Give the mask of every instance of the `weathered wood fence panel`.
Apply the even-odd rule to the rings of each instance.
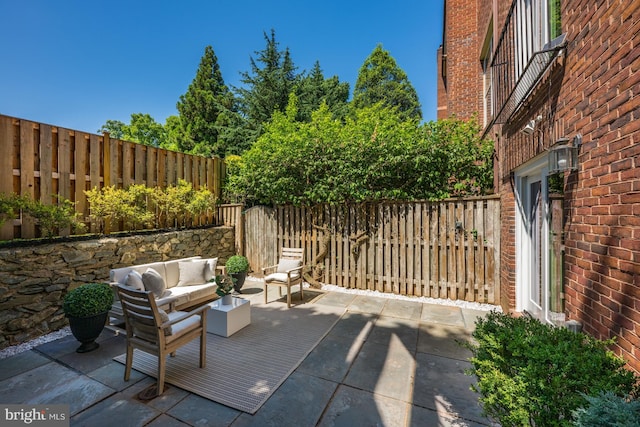
[[[348,288],[374,290],[398,294],[463,300],[494,304],[498,304],[500,231],[498,197],[483,197],[439,202],[373,203],[353,205],[303,207],[281,206],[276,208],[254,207],[244,212],[245,251],[254,272],[259,273],[261,267],[277,263],[279,247],[304,247],[306,264],[315,264],[317,255],[323,250],[322,240],[329,234],[328,255],[322,261],[322,282]]]
[[[224,162],[218,158],[207,158],[179,153],[135,143],[110,138],[108,134],[97,135],[0,115],[0,193],[28,195],[47,204],[55,203],[58,198],[64,198],[76,203],[76,209],[86,218],[90,212],[84,191],[96,187],[115,186],[120,188],[135,184],[143,184],[149,187],[165,187],[177,184],[179,179],[187,180],[197,189],[205,187],[219,197],[221,193],[222,182],[225,171]],[[0,240],[37,237],[36,225],[26,217],[12,221],[7,221],[0,229]],[[199,219],[202,226],[215,219],[215,214]]]

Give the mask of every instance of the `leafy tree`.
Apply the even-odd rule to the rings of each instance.
[[[422,117],[421,108],[416,91],[409,81],[405,72],[398,67],[393,57],[379,43],[360,68],[353,95],[353,105],[357,108],[369,107],[379,102],[386,106],[396,108],[404,117],[418,119]]]
[[[176,142],[180,151],[207,156],[216,155],[223,157],[226,152],[226,147],[220,139],[220,128],[221,124],[218,118],[223,113],[234,108],[233,95],[225,84],[218,63],[217,58],[211,46],[207,46],[194,79],[185,94],[181,96],[177,105],[184,133],[184,138],[177,139]]]
[[[263,124],[271,119],[273,113],[277,111],[281,112],[285,110],[288,101],[288,97],[295,85],[298,78],[295,73],[295,68],[288,49],[283,52],[278,49],[278,43],[275,37],[275,32],[272,28],[270,36],[264,33],[266,44],[265,50],[255,52],[258,59],[250,58],[251,71],[242,73],[242,82],[244,86],[236,89],[240,99],[240,109],[248,121],[245,131],[252,141],[261,133]]]
[[[111,138],[122,140],[125,134],[125,129],[127,126],[124,122],[116,120],[107,120],[105,124],[96,132],[101,133],[109,133]]]
[[[313,114],[309,123],[298,121],[298,99],[292,94],[286,111],[274,113],[272,120],[265,125],[265,132],[241,158],[229,165],[225,193],[229,198],[245,200],[247,204],[299,204],[358,202],[389,199],[393,200],[440,199],[455,195],[481,194],[491,189],[492,156],[492,142],[479,140],[479,126],[453,120],[421,125],[417,120],[407,120],[396,110],[379,104],[357,110],[344,120],[336,119],[324,102]]]
[[[131,122],[125,129],[124,139],[131,141],[136,142],[155,147],[158,147],[162,145],[166,139],[166,132],[162,124],[158,123],[148,114],[136,113],[131,115]]]
[[[166,134],[166,138],[164,142],[161,147],[169,150],[178,151],[180,150],[180,142],[185,138],[184,134],[184,130],[179,116],[174,115],[167,117],[164,127]]]
[[[348,107],[347,101],[349,96],[349,84],[340,82],[336,75],[329,79],[325,79],[319,63],[316,61],[313,68],[309,74],[301,77],[295,89],[299,102],[298,111],[298,119],[302,121],[311,121],[312,112],[318,109],[324,101],[335,116],[341,118],[345,117]]]
[[[133,113],[129,124],[128,125],[120,121],[114,120],[108,120],[101,128],[98,132],[108,132],[112,138],[135,142],[156,147],[163,146],[167,137],[166,132],[162,124],[156,122],[149,114],[137,113]]]

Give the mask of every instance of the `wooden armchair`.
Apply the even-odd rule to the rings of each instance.
[[[290,307],[291,303],[291,286],[299,285],[301,301],[303,298],[303,280],[302,275],[304,252],[304,248],[282,248],[281,255],[278,264],[262,268],[262,271],[265,276],[264,281],[264,285],[265,303],[267,303],[268,286],[271,285],[279,286],[279,293],[282,297],[282,287],[287,287],[287,306]],[[272,273],[268,274],[271,270]]]
[[[158,359],[157,386],[157,395],[163,394],[166,360],[167,353],[174,357],[177,349],[195,339],[200,337],[200,368],[204,368],[206,363],[206,316],[209,306],[204,305],[190,312],[175,311],[167,313],[157,307],[154,295],[151,291],[139,291],[123,286],[118,286],[117,290],[121,303],[126,327],[127,343],[124,380],[128,381],[130,377],[134,348],[156,355]]]

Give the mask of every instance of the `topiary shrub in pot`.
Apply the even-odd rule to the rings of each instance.
[[[68,292],[65,296],[63,302],[63,310],[66,316],[69,320],[71,330],[75,338],[83,344],[76,350],[79,353],[89,352],[98,348],[99,344],[95,342],[105,326],[109,310],[113,302],[114,297],[112,289],[107,284],[101,283],[88,283],[80,286]]]
[[[226,269],[226,273],[230,275],[234,280],[234,285],[236,292],[241,293],[241,289],[243,285],[246,278],[247,273],[249,269],[249,263],[247,258],[241,255],[234,255],[227,260],[225,264]]]

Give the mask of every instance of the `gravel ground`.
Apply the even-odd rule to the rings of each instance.
[[[384,293],[376,291],[365,290],[347,289],[333,285],[325,285],[321,288],[326,291],[352,293],[359,295],[365,295],[384,298],[411,301],[423,303],[452,306],[485,311],[490,311],[494,310],[502,312],[501,307],[494,305],[459,300],[441,299],[426,297],[407,296],[394,294]]]
[[[337,286],[324,284],[322,289],[327,291],[348,293],[393,299],[412,301],[424,303],[443,305],[486,311],[496,310],[502,312],[501,307],[493,305],[458,300],[438,299],[427,297],[415,297],[383,293],[376,291],[365,290],[347,289]],[[0,350],[0,360],[29,350],[35,347],[48,342],[53,341],[71,334],[70,328],[66,327],[62,329],[27,342]],[[261,279],[248,277],[249,280],[261,281]]]
[[[71,334],[71,331],[69,327],[66,327],[59,330],[21,344],[13,346],[8,347],[0,351],[0,359],[2,359],[18,354],[31,349],[42,344],[62,338]]]

